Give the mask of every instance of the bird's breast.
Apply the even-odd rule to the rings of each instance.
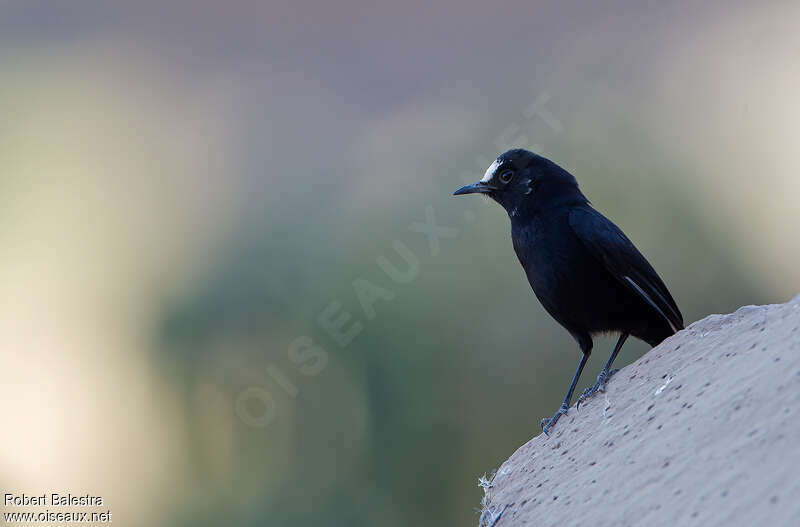
[[[571,270],[576,268],[575,264],[582,248],[578,247],[576,238],[571,232],[566,218],[557,216],[553,218],[534,218],[527,222],[512,226],[512,239],[515,251],[533,290],[539,297],[555,295],[569,281]]]
[[[571,229],[567,217],[554,216],[543,220],[536,219],[512,229],[512,238],[515,251],[533,291],[546,310],[560,323],[568,328],[593,329],[590,321],[595,312],[603,311],[616,302],[622,289],[595,258],[590,254]]]

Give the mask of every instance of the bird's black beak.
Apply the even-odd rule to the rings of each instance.
[[[479,181],[479,182],[464,186],[455,191],[452,195],[460,195],[476,193],[480,193],[485,194],[490,193],[493,189],[487,183]]]

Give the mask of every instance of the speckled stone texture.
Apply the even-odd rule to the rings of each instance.
[[[675,335],[612,377],[605,393],[598,393],[577,410],[573,406],[546,438],[542,433],[517,450],[498,470],[487,491],[480,526],[634,526],[800,526],[800,294],[787,304],[744,307],[729,315],[711,315]]]

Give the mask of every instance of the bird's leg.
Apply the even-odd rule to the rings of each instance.
[[[570,405],[571,401],[576,385],[584,367],[589,356],[589,353],[584,352],[582,356],[581,360],[575,373],[569,389],[565,398],[561,406],[554,416],[551,419],[543,418],[540,424],[545,435],[547,435],[550,428],[557,422],[561,415],[566,414]]]
[[[591,387],[584,390],[577,403],[576,409],[589,397],[598,391],[605,391],[605,385],[610,378],[617,370],[610,371],[611,366],[629,335],[628,333],[623,332],[620,336],[609,359],[601,372],[598,376],[596,383]]]

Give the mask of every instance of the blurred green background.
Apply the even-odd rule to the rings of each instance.
[[[4,401],[0,485],[4,492],[77,492],[104,496],[118,525],[201,526],[342,526],[473,525],[481,493],[476,481],[540,431],[538,421],[557,409],[579,357],[577,345],[539,306],[512,251],[506,212],[477,198],[450,198],[454,188],[477,178],[496,155],[512,145],[534,149],[572,171],[593,203],[626,231],[665,279],[689,322],[747,304],[785,301],[800,290],[798,215],[800,115],[800,6],[795,2],[501,2],[232,1],[44,2],[0,2],[0,399]],[[600,338],[579,389],[593,381],[614,341]],[[434,246],[420,229],[428,211],[445,231]],[[647,350],[640,342],[628,344],[618,362],[628,364]],[[414,266],[395,282],[378,265],[407,271],[409,258]],[[364,308],[357,292],[377,295]],[[329,320],[345,325],[337,338]]]

